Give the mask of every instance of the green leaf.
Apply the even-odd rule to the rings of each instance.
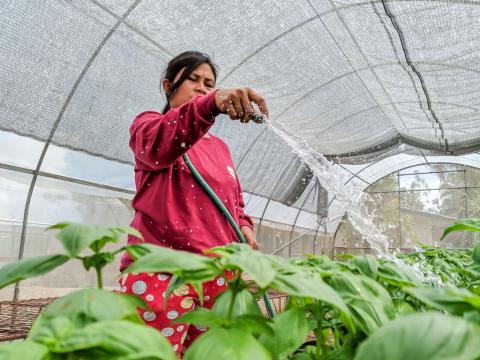
[[[109,229],[102,227],[71,223],[63,224],[61,229],[57,236],[66,251],[71,257],[75,257],[97,240],[104,239],[115,239],[115,235]],[[51,227],[55,229],[59,227]]]
[[[334,261],[325,255],[315,256],[311,255],[307,255],[307,259],[298,259],[292,260],[297,264],[304,267],[311,267],[320,270],[330,271],[333,270],[339,270],[340,267],[338,263]]]
[[[235,328],[226,329],[222,328],[217,328],[208,331],[200,336],[187,350],[183,359],[186,360],[208,360],[217,359],[240,360],[268,360],[272,359],[271,354],[251,335]]]
[[[27,339],[34,341],[47,347],[52,351],[54,351],[62,339],[68,337],[75,329],[73,322],[67,318],[63,316],[60,316],[49,319],[45,318],[47,317],[42,317],[37,321],[37,325],[34,331],[31,331]]]
[[[298,272],[293,274],[277,274],[277,275],[274,281],[271,285],[272,288],[291,295],[302,297],[310,297],[322,301],[335,307],[349,316],[350,312],[344,301],[334,289],[333,289],[318,276],[314,277],[302,272]]]
[[[100,251],[107,242],[118,242],[121,234],[130,234],[139,238],[143,239],[140,233],[136,230],[130,227],[114,227],[110,228],[90,225],[71,223],[61,223],[48,228],[51,229],[61,229],[57,236],[68,254],[72,257],[78,256],[82,251],[88,247],[91,247],[94,252]]]
[[[198,300],[201,306],[203,306],[204,291],[203,290],[203,281],[193,280],[191,278],[195,279],[198,277],[202,279],[204,278],[209,279],[214,276],[209,268],[208,275],[200,269],[195,276],[189,272],[184,272],[182,277],[175,275],[172,276],[170,280],[167,288],[165,292],[163,308],[166,309],[166,303],[165,299],[169,299],[174,290],[181,286],[186,284],[190,284],[196,292],[198,297]]]
[[[0,345],[0,359],[4,360],[10,359],[14,360],[18,359],[39,360],[48,360],[52,358],[47,347],[28,340],[24,341],[17,341],[8,343],[4,343]]]
[[[338,258],[340,260],[351,260],[355,258],[355,255],[346,253],[342,253],[340,254],[336,254],[336,258]]]
[[[34,337],[41,328],[47,322],[54,318],[62,316],[69,319],[76,327],[83,326],[89,323],[100,321],[125,320],[137,323],[143,323],[137,311],[138,306],[146,307],[142,300],[135,296],[113,293],[109,291],[97,289],[83,289],[71,293],[54,301],[47,307],[45,311],[34,323],[31,330],[30,335]]]
[[[134,236],[143,241],[143,238],[138,230],[130,227],[111,227],[107,229],[111,232],[111,236],[102,237],[91,243],[89,247],[92,251],[96,253],[100,252],[107,243],[118,243],[121,239],[122,234],[129,234]]]
[[[195,280],[200,280],[207,281],[212,279],[219,275],[219,271],[213,266],[213,259],[208,257],[195,254],[190,252],[175,250],[169,248],[147,244],[134,246],[126,250],[135,257],[140,253],[144,254],[136,259],[123,273],[156,272],[163,272],[170,273],[189,280],[187,277],[191,277]],[[197,278],[200,271],[202,274],[202,279]]]
[[[292,360],[314,360],[316,359],[308,354],[302,353],[298,353],[294,355],[293,354]]]
[[[190,284],[196,292],[198,297],[198,300],[200,304],[200,306],[203,306],[204,302],[204,295],[203,286],[203,282],[199,281],[190,281]]]
[[[472,258],[474,262],[475,263],[480,265],[480,242],[478,243],[477,243],[473,249],[472,254]]]
[[[296,308],[292,308],[274,317],[273,322],[274,335],[260,335],[259,340],[272,354],[274,359],[285,359],[294,352],[305,342],[308,332],[308,325],[305,313],[303,310]]]
[[[126,249],[133,260],[136,260],[141,257],[147,254],[151,253],[152,250],[154,245],[152,244],[145,243],[143,244],[138,244],[128,245],[127,244]]]
[[[170,279],[169,283],[165,292],[163,304],[163,309],[165,312],[166,308],[167,302],[166,300],[170,298],[170,296],[173,292],[176,289],[183,285],[187,284],[189,282],[188,281],[182,278],[175,275],[173,275]]]
[[[382,279],[388,283],[398,287],[413,286],[418,285],[418,282],[414,276],[398,266],[398,265],[386,262],[386,263],[380,265],[378,269],[378,276]]]
[[[401,316],[405,316],[416,312],[416,310],[407,302],[403,300],[396,299],[392,299],[397,315],[401,317]]]
[[[113,262],[114,261],[114,257],[113,253],[109,252],[103,252],[101,253],[96,253],[90,256],[87,256],[82,258],[82,262],[84,267],[87,271],[91,268],[99,267],[102,268],[108,264]]]
[[[136,229],[132,227],[128,226],[124,226],[120,227],[111,227],[109,228],[110,230],[119,234],[127,234],[132,235],[137,238],[143,241],[144,240],[142,234]]]
[[[23,259],[6,265],[0,269],[0,289],[10,284],[29,278],[38,276],[47,273],[68,261],[70,258],[65,255],[56,254],[54,255],[48,255],[27,259]]]
[[[476,232],[480,231],[480,219],[476,218],[460,218],[462,219],[457,219],[454,223],[445,229],[441,239],[442,240],[450,233],[456,231],[467,231]]]
[[[403,360],[407,359],[438,360],[474,360],[480,358],[480,348],[479,344],[480,334],[480,328],[474,324],[462,319],[432,312],[433,313],[420,313],[409,315],[391,322],[382,327],[359,346],[355,360]]]
[[[153,359],[176,360],[176,357],[168,340],[164,337],[154,328],[125,321],[108,321],[89,324],[83,328],[74,331],[59,341],[54,350],[57,353],[73,353],[74,358],[95,359]]]
[[[357,275],[346,273],[338,273],[327,280],[330,285],[339,293],[347,304],[356,326],[368,335],[395,317],[395,309],[390,296],[386,290],[379,284],[373,280],[362,275]]]
[[[272,322],[271,320],[266,318],[262,315],[263,316],[255,315],[242,315],[232,319],[230,326],[243,331],[250,333],[254,335],[260,335],[262,334],[273,335]]]
[[[236,243],[231,243],[227,245],[215,247],[210,249],[204,252],[211,254],[215,254],[218,255],[222,257],[225,257],[240,251],[242,250],[242,244],[238,243],[234,242]]]
[[[252,280],[261,288],[266,288],[275,277],[275,270],[272,263],[268,257],[260,252],[253,250],[248,244],[237,244],[235,253],[231,254],[223,254],[224,257],[221,262],[228,269],[237,268],[248,274]]]
[[[376,280],[379,265],[376,259],[376,258],[371,255],[368,254],[364,256],[357,256],[352,260],[352,264],[358,269],[361,274]]]
[[[426,304],[436,309],[443,310],[456,315],[462,315],[466,312],[471,310],[480,309],[480,296],[478,296],[465,289],[457,288],[406,288],[403,290],[410,294]]]
[[[340,348],[332,351],[327,354],[322,360],[350,360],[354,359],[354,351],[348,348]]]
[[[59,230],[64,228],[71,224],[70,222],[64,222],[62,223],[58,223],[51,226],[46,229],[47,230]]]
[[[474,264],[469,267],[469,269],[470,271],[476,274],[476,276],[480,277],[480,264]]]
[[[199,325],[210,328],[216,328],[226,324],[228,321],[225,317],[221,317],[216,313],[211,310],[203,308],[198,308],[198,309],[186,313],[177,319],[175,319],[174,323],[186,323],[190,324]]]
[[[472,311],[468,311],[463,314],[463,318],[471,322],[473,322],[480,326],[480,311],[476,310]]]
[[[236,317],[244,315],[253,315],[262,316],[262,313],[259,307],[257,302],[252,294],[246,289],[242,289],[236,294],[233,306],[232,316]],[[233,290],[230,288],[224,291],[216,298],[215,303],[212,308],[213,311],[220,316],[227,317],[231,300],[232,302]]]
[[[224,316],[222,316],[211,310],[203,308],[199,308],[194,311],[185,313],[179,318],[174,320],[173,323],[186,323],[208,327],[210,329],[221,327],[229,328],[232,327],[243,331],[247,333],[256,334],[260,334],[264,333],[273,335],[273,331],[270,325],[271,321],[262,315],[242,315],[235,317],[230,321]]]

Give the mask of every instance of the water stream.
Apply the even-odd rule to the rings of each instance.
[[[433,282],[440,285],[441,281],[437,275],[432,273],[425,276],[418,265],[410,265],[399,259],[389,252],[389,240],[373,222],[374,217],[368,213],[365,204],[369,195],[365,192],[363,188],[357,184],[350,182],[348,186],[344,185],[347,179],[338,169],[339,169],[335,164],[327,159],[321,154],[309,146],[305,141],[297,140],[281,129],[281,125],[274,124],[270,121],[266,121],[266,126],[286,143],[299,158],[302,161],[307,165],[318,179],[323,188],[327,190],[330,196],[335,196],[335,200],[344,208],[352,225],[370,245],[377,252],[377,256],[393,262],[414,275],[421,281],[426,281]]]

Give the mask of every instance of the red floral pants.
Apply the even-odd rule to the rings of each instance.
[[[189,285],[183,285],[176,289],[170,296],[167,301],[167,305],[165,311],[163,310],[165,293],[171,278],[171,274],[159,273],[141,273],[137,274],[126,274],[120,278],[121,291],[125,293],[136,295],[143,299],[150,306],[151,311],[147,311],[143,309],[139,309],[140,316],[144,319],[145,323],[159,330],[169,341],[172,345],[174,350],[179,357],[192,342],[200,335],[207,330],[207,328],[183,323],[171,323],[175,319],[199,306],[199,301],[197,292]],[[204,302],[203,307],[210,308],[214,305],[215,297],[228,288],[224,277],[219,277],[215,279],[204,283]],[[231,280],[232,274],[227,271],[226,276]]]

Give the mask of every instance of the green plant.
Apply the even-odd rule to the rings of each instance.
[[[131,234],[141,239],[141,235],[134,228],[122,227],[108,228],[69,223],[56,224],[49,229],[59,229],[58,237],[67,254],[57,254],[22,260],[8,264],[0,270],[0,288],[27,278],[42,275],[73,259],[79,259],[87,271],[93,267],[97,273],[98,289],[84,289],[74,292],[51,303],[43,314],[36,319],[26,340],[22,342],[14,342],[0,346],[0,358],[5,359],[27,358],[32,359],[86,359],[97,358],[120,359],[155,359],[172,360],[177,359],[167,340],[157,331],[144,325],[137,311],[137,307],[147,307],[141,300],[133,296],[117,294],[102,289],[102,269],[113,260],[116,255],[129,247],[122,247],[113,252],[101,251],[107,243],[118,243],[122,234]],[[91,254],[83,254],[87,248],[91,249]]]
[[[208,326],[210,330],[199,338],[185,354],[185,359],[211,359],[211,354],[199,349],[207,349],[213,341],[218,354],[234,354],[236,359],[285,359],[296,350],[305,341],[308,331],[307,315],[304,309],[292,302],[285,312],[271,320],[265,319],[262,315],[255,297],[259,297],[270,288],[304,299],[310,299],[321,302],[336,310],[339,315],[345,319],[345,323],[352,327],[350,311],[341,296],[318,276],[282,258],[266,255],[253,250],[247,245],[234,243],[226,246],[212,249],[208,253],[216,256],[208,257],[144,244],[132,246],[127,250],[136,261],[124,272],[171,272],[175,279],[170,283],[167,293],[173,291],[175,287],[190,282],[200,295],[203,291],[202,282],[224,275],[226,270],[233,271],[233,279],[227,281],[229,289],[219,296],[212,310],[200,309],[182,316],[178,321],[191,323],[197,325]],[[247,347],[239,347],[230,342],[214,341],[216,335],[220,337],[239,338],[240,343],[251,344]],[[242,278],[241,273],[247,273],[252,280],[248,283]],[[253,292],[252,284],[259,291]],[[295,325],[295,331],[291,331],[291,325]]]
[[[294,358],[303,359],[361,359],[411,358],[440,359],[444,355],[436,349],[437,343],[433,341],[429,343],[422,341],[421,348],[415,335],[416,321],[413,315],[427,311],[437,310],[451,315],[448,319],[459,326],[437,330],[438,336],[464,338],[469,339],[464,347],[452,347],[449,354],[456,354],[452,358],[477,359],[478,353],[464,354],[474,340],[480,341],[480,298],[476,292],[480,274],[476,269],[475,258],[471,250],[449,250],[422,245],[421,251],[409,254],[398,254],[400,262],[374,258],[369,255],[363,256],[343,255],[340,262],[323,257],[310,256],[295,263],[319,274],[336,291],[340,294],[349,307],[356,332],[350,331],[336,314],[323,305],[318,303],[310,304],[310,312],[316,321],[312,327],[317,335],[317,347],[308,346]],[[402,331],[408,332],[400,346],[395,347],[394,355],[380,347],[385,336],[393,341],[399,340]],[[407,264],[414,264],[425,276],[419,279]],[[435,320],[438,313],[429,313],[422,319],[426,322]],[[422,357],[421,349],[425,351],[426,357]],[[357,353],[357,349],[368,349]],[[407,322],[401,322],[406,316]],[[437,274],[440,279],[435,281]]]
[[[446,229],[445,230],[442,236],[442,240],[450,233],[456,231],[461,231],[480,232],[480,219],[476,218],[465,218],[456,220],[453,224]],[[474,264],[473,270],[480,273],[480,242],[474,246],[472,253],[472,257]]]
[[[387,359],[391,360],[418,359],[430,359],[441,360],[445,359],[466,360],[474,360],[480,358],[480,347],[478,346],[480,338],[480,330],[478,326],[462,319],[432,312],[412,314],[386,324],[360,345],[354,360]]]
[[[57,236],[67,254],[56,254],[37,257],[22,260],[8,264],[1,269],[0,274],[0,288],[24,279],[42,275],[62,265],[72,259],[79,259],[87,272],[90,268],[94,268],[97,274],[97,281],[99,289],[103,287],[102,274],[102,269],[108,264],[113,262],[115,255],[126,250],[127,246],[122,247],[113,252],[102,251],[106,244],[111,243],[118,243],[122,234],[130,234],[138,238],[143,240],[142,236],[137,230],[130,227],[103,227],[71,223],[60,223],[47,228],[51,230],[55,229],[60,230]],[[93,254],[87,255],[82,255],[80,254],[89,248]]]
[[[125,248],[135,260],[124,272],[167,272],[174,275],[168,287],[166,297],[176,288],[187,283],[195,288],[202,304],[203,283],[221,275],[227,279],[228,289],[219,296],[211,310],[200,307],[176,320],[210,328],[188,348],[183,358],[199,360],[217,358],[242,359],[290,359],[301,360],[413,358],[432,359],[480,359],[476,344],[480,341],[480,297],[474,284],[479,282],[477,250],[448,250],[425,246],[418,252],[398,255],[398,260],[379,259],[369,255],[361,256],[346,255],[337,261],[321,256],[310,255],[300,260],[288,260],[254,251],[249,246],[235,243],[211,249],[206,256],[145,244],[131,245],[110,253],[101,252],[107,242],[117,242],[121,233],[139,234],[128,228],[102,228],[71,224],[60,224],[52,228],[60,229],[59,238],[68,253],[19,261],[0,269],[0,283],[2,287],[25,278],[43,274],[71,259],[80,259],[86,270],[95,268],[101,288],[102,268]],[[144,325],[136,309],[146,305],[136,297],[112,293],[99,289],[83,289],[54,301],[35,322],[26,341],[0,346],[0,358],[66,359],[77,358],[133,359],[175,359],[168,341],[157,331]],[[264,317],[257,302],[270,288],[289,295],[285,311],[271,319]],[[413,264],[425,275],[419,279],[407,264]],[[226,278],[226,270],[233,274],[232,279]],[[248,273],[249,281],[244,280],[243,273]],[[82,254],[89,247],[92,254]],[[454,343],[448,339],[463,339]]]

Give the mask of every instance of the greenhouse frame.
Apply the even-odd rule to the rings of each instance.
[[[390,260],[389,256],[412,257],[426,249],[471,253],[479,241],[480,219],[474,232],[457,231],[441,236],[457,219],[480,218],[480,99],[480,2],[475,0],[402,0],[202,1],[166,0],[0,0],[0,239],[3,248],[0,265],[63,252],[64,245],[56,240],[58,232],[45,230],[56,223],[69,222],[111,227],[129,226],[135,214],[131,201],[135,195],[134,156],[129,146],[129,129],[135,117],[146,110],[161,112],[166,100],[160,84],[168,62],[182,51],[197,50],[210,55],[219,68],[216,88],[250,87],[267,99],[269,121],[264,124],[232,122],[225,113],[218,116],[209,132],[228,144],[243,191],[244,211],[254,219],[254,231],[261,253],[275,255],[291,263],[315,257],[342,262],[354,258]],[[93,271],[84,271],[84,264],[72,261],[45,275],[12,282],[0,290],[0,318],[4,304],[64,296],[73,291],[96,286],[98,279]],[[465,338],[480,342],[480,287],[447,283],[470,292],[469,316],[426,300],[424,308],[454,315],[472,326]],[[117,256],[103,271],[105,289],[118,290],[119,260]],[[379,330],[361,329],[369,340],[386,328],[380,315],[375,317]],[[371,241],[372,231],[387,239],[380,247],[391,255],[379,254],[379,245]],[[340,359],[362,359],[366,353],[361,346]],[[480,359],[480,354],[463,348],[461,359]],[[473,268],[468,284],[480,283],[480,268]],[[272,359],[297,359],[292,353],[270,353]],[[317,345],[317,353],[310,359],[323,359],[328,347]],[[351,325],[346,325],[325,335],[333,338]],[[444,359],[438,354],[424,359]],[[106,249],[117,249],[119,244],[111,244]],[[275,310],[285,311],[285,302]],[[401,356],[421,356],[412,352]]]

